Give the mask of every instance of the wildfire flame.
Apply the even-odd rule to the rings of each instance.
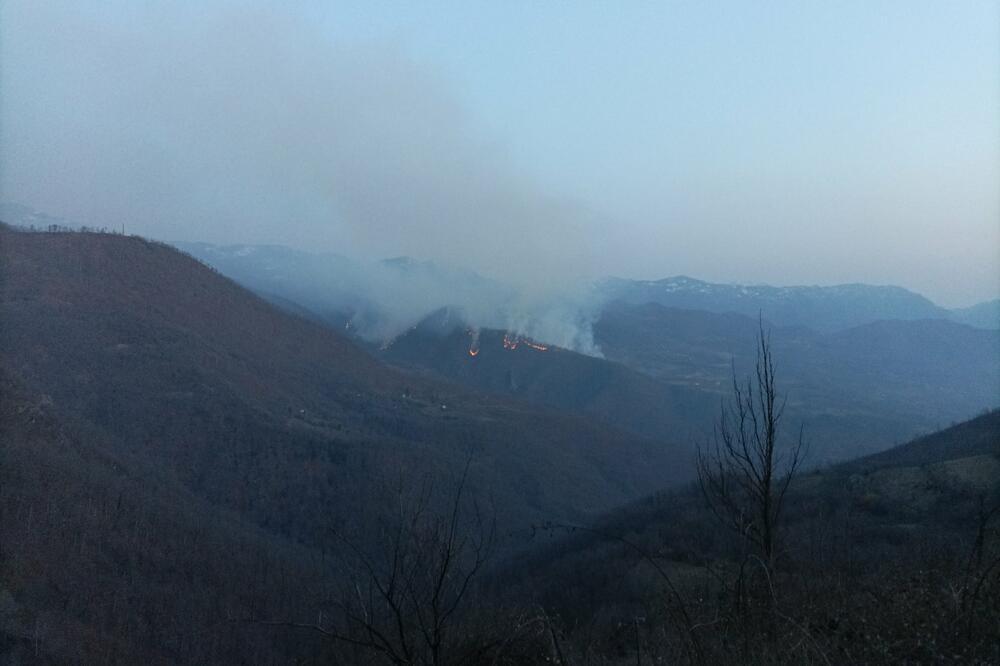
[[[545,352],[549,351],[550,347],[516,333],[508,332],[504,334],[502,343],[505,350],[510,351],[514,351],[522,344],[533,350],[540,352]],[[480,332],[478,328],[468,328],[467,332],[471,339],[470,345],[468,349],[468,356],[473,357],[479,356],[480,351],[480,346],[479,342]]]
[[[480,353],[479,342],[479,329],[470,328],[467,331],[471,338],[471,341],[468,353],[470,357],[475,357]]]
[[[548,346],[540,344],[528,338],[507,332],[504,336],[503,341],[503,348],[510,351],[516,350],[519,345],[523,344],[532,349],[543,352],[548,351]]]

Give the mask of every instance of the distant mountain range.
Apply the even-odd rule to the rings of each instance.
[[[964,308],[955,309],[950,311],[950,318],[955,321],[979,328],[990,329],[1000,328],[1000,299],[995,299]]]
[[[901,287],[852,284],[825,287],[817,286],[776,287],[710,283],[682,275],[654,281],[607,278],[596,285],[587,304],[599,310],[603,304],[619,301],[637,305],[655,303],[669,307],[763,317],[778,326],[803,326],[825,333],[883,320],[947,319],[979,328],[1000,329],[1000,299],[952,311],[937,305],[925,297]],[[363,285],[366,270],[338,255],[311,254],[274,246],[217,246],[201,243],[178,243],[174,245],[257,291],[279,295],[299,303],[325,311],[354,307],[364,309],[360,301],[346,297],[372,291]],[[398,258],[382,263],[397,270],[397,275],[420,284],[424,293],[433,293],[436,297],[421,314],[425,316],[438,307],[476,302],[475,293],[481,293],[486,301],[511,298],[512,289],[471,272],[461,272],[407,258]]]
[[[363,267],[336,255],[314,255],[280,247],[188,245],[191,256],[165,244],[117,234],[61,232],[62,223],[34,217],[48,233],[22,233],[0,224],[0,516],[4,537],[0,571],[0,651],[26,663],[283,663],[330,660],[321,635],[298,631],[331,606],[331,591],[344,582],[342,534],[348,529],[374,542],[387,534],[379,515],[399,508],[385,484],[450,485],[467,469],[469,494],[495,509],[503,565],[489,571],[499,599],[516,598],[531,618],[541,608],[576,628],[601,614],[618,629],[638,627],[637,603],[652,594],[662,607],[662,586],[615,537],[624,536],[684,575],[689,598],[710,601],[701,582],[713,562],[726,567],[727,552],[691,484],[695,447],[709,436],[732,371],[746,372],[761,322],[771,332],[782,391],[789,394],[786,426],[805,424],[811,465],[884,450],[895,442],[996,405],[1000,389],[1000,331],[978,329],[943,318],[877,319],[846,328],[790,325],[764,315],[681,308],[653,301],[631,302],[621,280],[613,293],[596,291],[565,325],[585,329],[604,356],[580,354],[519,329],[468,325],[489,309],[514,303],[506,287],[471,274],[401,257]],[[900,592],[926,567],[926,547],[935,536],[965,549],[978,494],[997,486],[997,411],[966,424],[860,461],[806,473],[792,485],[786,535],[823,556],[796,559],[824,594],[840,575],[822,558],[841,550],[872,583],[912,555]],[[535,549],[527,537],[549,521],[597,527]],[[495,300],[475,313],[477,294]],[[849,302],[866,301],[863,285]],[[460,307],[436,307],[454,298]]]
[[[780,374],[791,404],[807,406],[822,413],[863,413],[886,416],[908,414],[919,421],[922,416],[932,419],[935,428],[1000,404],[1000,333],[939,319],[877,321],[834,332],[819,332],[803,327],[781,326],[765,320],[763,325],[770,331]],[[694,386],[723,393],[729,390],[733,365],[740,374],[750,371],[755,355],[754,342],[759,326],[757,318],[730,313],[724,314],[667,307],[653,303],[634,305],[618,302],[606,308],[594,326],[595,339],[606,357],[668,383]]]
[[[301,251],[278,245],[216,245],[198,242],[176,242],[172,244],[269,299],[303,306],[319,316],[346,323],[353,318],[355,328],[372,338],[390,339],[440,307],[460,306],[471,312],[484,303],[483,312],[474,313],[494,327],[502,327],[502,319],[525,321],[525,317],[510,312],[517,299],[516,289],[468,270],[452,268],[403,256],[366,266],[337,253]],[[582,315],[585,321],[606,303],[618,300],[633,304],[655,303],[670,307],[763,317],[776,325],[809,327],[818,331],[834,331],[880,320],[948,319],[978,328],[1000,329],[1000,298],[961,308],[947,309],[904,287],[855,284],[828,286],[776,286],[712,283],[683,275],[656,280],[635,280],[609,277],[582,291],[587,296],[573,305],[589,310]],[[78,229],[81,225],[17,204],[0,202],[0,222],[39,229],[53,227]],[[560,331],[552,341],[568,347],[572,336]]]
[[[300,307],[349,334],[373,330],[398,331],[395,335],[358,337],[374,354],[409,370],[417,369],[480,390],[571,411],[647,437],[688,439],[702,435],[720,396],[728,390],[733,363],[741,373],[749,370],[760,313],[772,332],[793,414],[807,423],[815,442],[814,461],[837,460],[874,451],[997,405],[1000,400],[1000,334],[954,322],[958,316],[903,288],[856,285],[837,287],[739,287],[676,277],[654,282],[607,280],[598,285],[581,318],[602,358],[588,358],[564,349],[554,354],[538,353],[525,344],[513,351],[502,345],[505,332],[550,346],[551,340],[523,335],[492,322],[477,333],[482,354],[470,359],[469,313],[462,307],[443,307],[428,315],[432,304],[472,303],[480,292],[486,301],[510,298],[503,286],[472,273],[456,273],[429,263],[400,257],[367,269],[336,255],[316,255],[276,247],[181,244],[181,248],[287,309]],[[378,322],[396,304],[382,295],[398,293],[405,316],[387,328]]]
[[[759,314],[775,324],[785,326],[804,326],[820,331],[833,331],[882,320],[948,319],[983,328],[1000,328],[1000,301],[993,301],[962,309],[950,310],[938,306],[925,297],[898,286],[876,286],[864,284],[848,284],[833,286],[802,286],[782,287],[711,283],[684,276],[678,276],[652,281],[641,281],[612,278],[601,283],[600,288],[609,300],[619,300],[634,304],[656,303],[664,306],[722,313],[731,312],[755,317]]]
[[[731,360],[745,369],[757,322],[748,317],[617,302],[605,308],[593,328],[607,359],[588,357],[513,333],[507,345],[503,329],[468,330],[460,310],[441,310],[384,344],[371,344],[369,352],[410,372],[398,373],[383,366],[343,336],[328,330],[330,315],[313,313],[314,304],[294,289],[321,293],[316,284],[302,285],[302,275],[338,274],[347,263],[334,255],[323,257],[276,248],[197,246],[202,255],[249,267],[243,278],[268,287],[288,286],[278,297],[296,317],[274,310],[202,265],[165,246],[133,238],[96,234],[5,234],[5,355],[29,389],[51,396],[63,412],[131,443],[155,423],[158,455],[171,455],[180,476],[199,489],[225,467],[202,465],[193,453],[214,436],[231,437],[206,406],[225,403],[248,433],[266,432],[297,450],[301,437],[328,439],[333,447],[357,452],[362,439],[367,450],[403,460],[419,448],[426,461],[455,455],[445,443],[463,423],[473,432],[483,418],[494,424],[479,436],[524,442],[532,452],[494,463],[519,466],[516,476],[547,475],[550,489],[569,484],[590,498],[577,509],[591,510],[640,493],[667,479],[689,478],[689,442],[703,434],[727,385]],[[995,404],[1000,374],[997,334],[943,321],[879,322],[833,334],[776,326],[773,333],[793,416],[809,423],[822,461],[871,451]],[[514,513],[550,512],[573,493],[543,491]],[[592,461],[571,480],[559,462],[568,454]],[[434,265],[396,260],[384,269],[436,273]],[[608,483],[601,492],[583,489],[597,473]],[[175,453],[182,431],[202,434]],[[208,486],[220,493],[230,482],[218,480]],[[541,432],[563,434],[542,444]],[[452,381],[477,389],[474,394],[457,388]],[[483,440],[484,451],[500,451]],[[350,281],[338,283],[349,294]]]

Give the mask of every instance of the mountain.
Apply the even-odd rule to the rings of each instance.
[[[912,425],[911,431],[897,431],[905,440],[921,430],[930,431],[1000,404],[1000,332],[972,328],[943,319],[880,321],[825,334],[805,328],[777,326],[765,321],[772,339],[781,388],[788,396],[790,408],[803,409],[825,423],[892,419]],[[666,307],[656,304],[634,305],[618,302],[607,307],[594,325],[595,340],[607,358],[671,384],[728,393],[734,364],[739,376],[750,371],[755,357],[755,338],[759,329],[758,319],[732,313],[725,314]],[[857,435],[842,431],[841,442],[854,456],[867,452],[860,448],[851,448],[848,442]]]
[[[350,528],[382,501],[378,488],[402,475],[417,485],[425,478],[445,484],[468,465],[470,487],[495,510],[502,534],[542,519],[582,519],[683,477],[671,447],[573,414],[467,390],[450,383],[393,370],[329,327],[279,309],[176,249],[135,237],[90,233],[25,233],[0,227],[0,406],[2,438],[0,484],[4,557],[0,561],[0,651],[48,655],[55,662],[148,660],[156,663],[216,661],[228,645],[247,662],[291,661],[309,655],[311,643],[271,637],[228,627],[234,618],[271,614],[280,618],[308,610],[336,569],[324,559],[340,529]]]
[[[365,266],[337,254],[298,251],[279,246],[234,245],[230,246],[179,242],[174,245],[262,295],[278,297],[307,308],[341,326],[353,317],[355,329],[365,331],[367,339],[389,340],[440,307],[459,306],[479,319],[482,326],[503,327],[497,312],[515,308],[516,290],[470,271],[442,267],[431,262],[399,257]],[[618,301],[636,305],[654,303],[669,307],[720,313],[737,313],[755,318],[760,314],[777,326],[812,328],[820,332],[831,332],[881,320],[947,319],[979,328],[1000,329],[1000,299],[950,311],[902,287],[851,284],[828,287],[808,286],[779,287],[712,283],[681,276],[659,280],[643,281],[607,278],[574,305],[585,310],[584,319],[608,304]]]
[[[868,663],[931,662],[990,663],[997,657],[1000,577],[996,521],[1000,516],[1000,409],[875,455],[798,475],[791,485],[781,523],[780,556],[761,594],[771,593],[779,621],[769,627],[781,638],[769,644],[757,628],[745,629],[754,605],[744,606],[743,617],[730,615],[737,592],[755,597],[752,572],[759,566],[753,556],[741,560],[747,542],[732,534],[707,507],[698,486],[662,492],[611,513],[591,524],[549,527],[535,532],[535,548],[514,559],[493,581],[499,593],[511,598],[532,599],[566,627],[565,645],[608,645],[620,655],[656,654],[671,648],[671,637],[690,637],[693,631],[707,663],[745,663],[771,650],[789,663]]]
[[[352,319],[368,338],[390,339],[439,307],[453,305],[471,306],[486,300],[496,309],[509,304],[513,293],[510,287],[465,270],[448,268],[407,257],[389,258],[370,267],[330,252],[307,252],[274,245],[217,245],[195,242],[176,242],[172,244],[278,304],[296,304],[339,326]],[[945,318],[979,328],[1000,329],[1000,298],[953,311],[936,305],[926,298],[900,287],[859,284],[784,287],[711,283],[682,275],[658,280],[605,279],[597,284],[591,305],[619,300],[634,304],[657,303],[665,306],[722,313],[733,312],[755,317],[761,313],[776,325],[805,326],[825,332],[885,319],[912,319]],[[81,225],[14,203],[0,201],[0,219],[12,225],[38,229],[49,228],[78,229]],[[383,268],[393,269],[378,277]],[[421,285],[410,289],[411,281]]]
[[[265,523],[276,519],[274,501],[281,498],[280,516],[290,534],[318,519],[291,510],[296,500],[289,487],[333,506],[349,501],[360,469],[379,464],[449,469],[472,454],[483,484],[492,484],[510,516],[595,511],[675,478],[674,465],[661,445],[567,414],[488,396],[392,370],[332,329],[279,310],[173,248],[135,238],[98,234],[37,234],[3,231],[3,324],[0,360],[19,374],[32,390],[49,396],[65,418],[109,435],[120,447],[161,460],[193,489],[235,509],[253,512]],[[319,489],[305,482],[312,477],[325,479]],[[521,479],[522,487],[511,487],[509,479]]]
[[[49,229],[76,229],[80,226],[63,218],[50,215],[36,210],[30,207],[10,202],[0,202],[0,220],[7,224],[28,229],[44,230]]]
[[[617,302],[606,307],[592,329],[605,358],[590,357],[499,330],[467,328],[460,310],[441,309],[388,344],[373,346],[371,352],[406,370],[421,370],[478,390],[571,411],[667,443],[702,441],[714,422],[722,398],[730,392],[733,368],[741,377],[752,370],[759,322],[749,317]],[[820,464],[872,453],[1000,403],[1000,334],[939,320],[882,322],[826,335],[802,328],[774,328],[771,332],[782,393],[788,397],[788,420],[803,425],[811,443],[811,464]],[[678,452],[677,460],[690,460],[690,443]]]
[[[899,287],[849,284],[826,287],[810,286],[776,287],[710,283],[683,276],[678,276],[659,280],[641,281],[612,278],[603,282],[600,287],[608,300],[618,300],[633,304],[657,303],[664,306],[721,313],[731,312],[756,317],[760,314],[776,325],[809,327],[822,331],[833,331],[885,319],[909,320],[948,317],[950,313],[924,297]]]
[[[177,242],[174,246],[233,280],[262,296],[280,299],[282,305],[293,304],[321,316],[362,308],[366,305],[361,296],[362,286],[359,267],[355,262],[335,253],[308,253],[277,245],[237,245],[221,246],[205,243],[189,243]]]
[[[724,605],[740,542],[720,528],[689,485],[691,442],[711,426],[732,352],[738,369],[746,369],[758,321],[751,317],[618,302],[594,326],[609,358],[582,355],[500,329],[468,329],[463,311],[445,309],[415,322],[388,344],[361,344],[285,294],[257,295],[172,247],[120,234],[19,232],[0,227],[0,660],[24,663],[268,663],[353,661],[309,624],[338,603],[337,591],[352,571],[343,558],[343,534],[377,542],[387,535],[380,513],[401,508],[384,486],[412,481],[420,494],[452,483],[468,468],[468,487],[480,506],[495,506],[503,558],[476,599],[510,612],[509,634],[531,633],[529,656],[567,651],[572,660],[680,661],[671,632],[680,597],[714,663],[740,641]],[[992,537],[977,540],[976,523],[1000,487],[1000,411],[873,456],[803,474],[792,486],[774,588],[782,620],[774,631],[795,655],[826,662],[938,661],[943,649],[956,661],[995,662],[995,582],[980,576],[994,556]],[[915,427],[989,400],[997,333],[940,320],[874,322],[832,332],[773,326],[774,349],[793,393],[787,425],[805,421],[818,446],[870,452]],[[542,544],[522,539],[544,523],[584,528]],[[413,275],[426,269],[408,260],[387,262],[385,269]],[[488,617],[471,612],[465,628]],[[671,594],[661,574],[678,584]]]
[[[955,321],[979,328],[990,329],[996,329],[1000,328],[1000,299],[983,302],[966,308],[955,309],[951,311],[950,318]]]
[[[390,340],[435,310],[446,305],[464,305],[479,318],[494,317],[512,297],[511,289],[466,270],[444,267],[429,261],[418,261],[408,257],[398,257],[368,264],[351,260],[337,254],[304,252],[281,246],[242,245],[222,246],[200,243],[177,242],[174,246],[282,307],[293,303],[335,326],[344,328],[366,340],[382,342]]]
[[[969,420],[877,454],[800,474],[792,487],[791,521],[804,523],[819,517],[810,511],[818,501],[830,504],[821,514],[835,514],[834,505],[842,502],[853,503],[870,493],[856,508],[868,513],[868,518],[891,524],[902,515],[940,529],[942,515],[968,511],[976,494],[1000,491],[1000,410],[993,410]],[[614,542],[629,533],[649,545],[651,552],[670,554],[679,560],[703,557],[706,553],[682,551],[717,547],[718,543],[700,542],[697,535],[701,521],[710,520],[697,486],[662,491],[609,513],[593,523],[594,531],[581,530],[581,534],[539,543],[535,552],[520,556],[539,580],[548,577],[545,567],[556,567],[559,559],[573,560],[579,555],[610,561],[614,558],[631,557],[626,548],[600,549],[595,544]],[[555,594],[564,582],[553,576],[549,588]],[[926,512],[927,503],[932,498],[938,503],[935,508],[941,513]],[[946,499],[966,494],[960,503],[949,506]],[[906,497],[905,492],[916,492],[918,497]],[[907,505],[908,500],[920,499],[915,505]],[[963,514],[963,522],[972,517]]]
[[[388,344],[373,349],[373,353],[395,366],[456,382],[476,390],[516,398],[527,403],[550,406],[589,417],[616,428],[656,439],[676,462],[682,477],[689,478],[691,470],[691,443],[701,436],[703,424],[710,422],[717,407],[715,396],[704,392],[675,387],[655,380],[623,365],[534,341],[529,338],[493,329],[468,330],[461,313],[443,308]]]
[[[1000,456],[1000,410],[993,410],[977,417],[888,450],[838,466],[835,470],[839,473],[854,473],[882,469],[931,466],[958,460],[972,460],[984,456]]]
[[[733,360],[742,375],[753,358],[759,304],[777,303],[788,318],[809,321],[837,310],[865,323],[858,326],[819,331],[770,318],[782,379],[790,401],[790,415],[803,421],[815,440],[815,462],[839,460],[875,451],[996,405],[1000,399],[1000,343],[996,334],[948,323],[946,311],[903,289],[856,285],[834,288],[757,288],[710,284],[681,277],[649,283],[607,281],[588,306],[598,313],[579,318],[573,327],[588,330],[588,347],[601,352],[606,362],[561,350],[559,356],[522,353],[493,354],[502,348],[504,317],[496,315],[510,299],[502,286],[477,276],[400,256],[365,269],[336,255],[321,255],[263,246],[180,246],[285,309],[304,308],[331,325],[371,345],[371,351],[402,367],[422,369],[473,388],[582,414],[640,434],[672,442],[702,437],[711,419],[709,406],[728,390]],[[471,361],[461,322],[482,321],[485,354]],[[435,334],[428,326],[437,304],[452,305],[452,328]],[[698,305],[703,309],[673,308],[642,301],[660,294]],[[616,292],[628,292],[639,304],[621,300],[595,305]],[[919,316],[935,318],[875,323],[887,318]],[[750,315],[732,311],[737,301]],[[476,303],[476,312],[461,304]]]
[[[330,581],[331,568],[319,565],[312,552],[259,528],[193,492],[150,456],[129,454],[95,429],[66,422],[50,396],[33,392],[4,364],[0,364],[0,524],[3,536],[0,566],[0,662],[61,664],[82,663],[249,663],[286,662],[321,652],[321,644],[308,635],[293,641],[272,634],[249,622],[233,621],[254,612],[280,617],[293,613],[298,604],[319,602],[319,590]],[[286,572],[281,577],[266,572]]]

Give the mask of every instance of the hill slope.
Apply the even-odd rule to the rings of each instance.
[[[663,492],[612,513],[591,525],[538,533],[535,551],[515,561],[495,579],[497,587],[512,598],[534,597],[549,614],[561,618],[570,642],[628,655],[670,650],[671,641],[690,635],[669,609],[683,603],[704,649],[712,651],[711,663],[744,663],[768,653],[775,663],[882,663],[952,661],[963,663],[992,663],[1000,654],[999,606],[996,594],[1000,581],[1000,411],[995,411],[872,457],[799,476],[792,485],[783,516],[779,558],[762,594],[771,589],[780,622],[769,626],[783,637],[773,645],[759,628],[746,630],[730,613],[742,572],[759,570],[744,541],[725,528],[707,508],[697,487]],[[683,651],[674,661],[687,664]]]
[[[965,528],[973,516],[975,494],[1000,492],[1000,410],[996,410],[878,454],[800,475],[792,485],[787,519],[791,548],[800,549],[797,532],[833,516],[843,519],[842,509],[861,513],[848,517],[864,527],[858,539],[904,520],[927,531],[942,530],[936,538],[946,538],[952,529]],[[563,582],[551,572],[564,569],[561,561],[588,560],[588,566],[609,571],[634,566],[633,553],[615,544],[623,535],[647,546],[647,550],[678,561],[698,561],[719,556],[722,539],[706,536],[716,525],[696,486],[661,492],[610,513],[594,524],[596,530],[538,545],[537,552],[525,556],[526,567],[541,579],[550,578],[549,591],[556,596]]]
[[[539,355],[526,348],[500,353],[502,333],[483,331],[483,355],[472,360],[465,352],[469,342],[461,332],[428,324],[436,314],[409,330],[435,299],[473,301],[476,293],[490,301],[500,287],[472,276],[449,275],[422,264],[402,260],[386,262],[383,268],[397,279],[389,291],[407,304],[404,332],[385,349],[372,352],[409,369],[422,369],[473,388],[576,412],[634,432],[674,442],[691,436],[702,437],[718,395],[728,390],[733,359],[742,373],[752,359],[758,301],[780,303],[772,324],[784,391],[790,396],[790,415],[805,422],[814,442],[817,460],[834,461],[879,450],[1000,403],[1000,336],[994,332],[975,331],[943,320],[903,320],[914,316],[945,317],[948,313],[906,290],[856,285],[837,288],[779,288],[718,285],[680,278],[647,283],[612,281],[636,299],[670,297],[702,311],[619,301],[605,305],[592,331],[609,364],[572,353]],[[268,247],[180,244],[196,256],[276,302],[275,293],[314,310],[339,330],[371,332],[385,316],[365,303],[375,292],[358,284],[342,258]],[[862,326],[827,333],[781,325],[784,315],[811,324],[812,311],[847,314]],[[751,316],[708,309],[747,311]],[[901,317],[882,324],[871,320]]]
[[[285,313],[171,248],[133,238],[94,234],[36,234],[4,232],[0,235],[3,327],[0,340],[0,362],[21,376],[30,390],[47,396],[68,424],[106,436],[117,448],[156,460],[194,491],[212,501],[247,513],[265,527],[300,536],[322,530],[332,509],[349,512],[357,488],[380,469],[453,470],[471,455],[480,487],[492,489],[508,517],[591,512],[677,478],[670,457],[659,445],[575,417],[483,396],[388,369],[344,337],[313,322]]]
[[[950,315],[952,320],[979,328],[990,329],[996,329],[1000,328],[1000,299],[994,299],[986,302],[979,303],[969,307],[952,310]]]
[[[91,430],[83,434],[61,422],[49,397],[32,394],[21,381],[0,365],[0,526],[3,535],[0,565],[0,662],[9,663],[146,663],[150,664],[290,661],[317,654],[318,644],[308,637],[292,642],[232,618],[250,617],[254,612],[279,617],[290,614],[298,603],[312,603],[331,573],[300,547],[276,537],[203,500],[150,461],[122,452]],[[271,576],[267,572],[294,572],[294,576]]]
[[[782,393],[789,395],[789,408],[802,411],[812,431],[837,433],[842,458],[873,452],[875,440],[864,442],[864,432],[900,441],[1000,405],[1000,332],[976,329],[943,319],[880,321],[832,333],[819,333],[806,328],[773,326],[771,334]],[[607,307],[594,326],[595,339],[607,357],[670,384],[728,393],[733,363],[741,376],[753,366],[758,320],[731,312],[724,314],[665,307],[654,303],[634,305],[619,302]],[[880,439],[887,447],[893,440]]]
[[[13,232],[0,227],[0,543],[0,655],[47,662],[210,663],[231,659],[255,664],[324,658],[324,647],[305,637],[242,623],[251,618],[290,618],[319,607],[337,568],[325,555],[335,542],[334,529],[346,529],[378,509],[380,481],[402,474],[417,483],[426,476],[442,483],[471,461],[470,488],[496,506],[502,533],[540,519],[583,517],[667,484],[680,475],[668,448],[573,415],[483,395],[388,368],[346,338],[317,323],[286,313],[169,247],[135,238],[97,234]]]
[[[657,381],[622,365],[487,329],[471,334],[455,318],[450,326],[439,320],[449,316],[442,310],[376,352],[382,358],[402,368],[426,371],[476,389],[582,414],[617,428],[657,439],[666,447],[674,443],[670,454],[679,460],[689,461],[693,442],[702,434],[701,425],[710,421],[717,406],[716,398],[710,394],[675,387]]]
[[[373,353],[405,369],[420,369],[479,390],[579,413],[619,428],[668,442],[700,442],[715,420],[720,400],[730,390],[733,362],[740,376],[752,369],[759,322],[741,315],[674,309],[652,304],[634,306],[618,302],[608,307],[593,328],[606,359],[594,358],[492,330],[469,331],[462,324],[460,313],[441,310]],[[808,329],[776,328],[772,333],[782,393],[788,396],[788,419],[804,425],[812,447],[814,463],[833,462],[876,451],[1000,403],[1000,335],[940,320],[881,322],[833,334],[819,334]],[[691,447],[677,451],[677,460],[690,461]]]

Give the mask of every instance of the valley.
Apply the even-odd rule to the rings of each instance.
[[[976,492],[987,498],[1000,481],[996,412],[897,449],[891,444],[990,407],[998,374],[997,333],[939,319],[876,322],[827,334],[738,315],[611,301],[592,326],[603,357],[588,355],[509,331],[471,327],[461,309],[442,307],[386,343],[351,336],[350,316],[320,314],[288,292],[257,295],[167,245],[115,234],[0,230],[0,277],[3,462],[0,471],[6,556],[2,570],[7,611],[4,644],[9,654],[44,653],[52,662],[142,657],[155,663],[214,661],[229,653],[254,662],[339,653],[319,632],[291,630],[310,609],[329,607],[329,593],[354,575],[342,547],[377,553],[386,543],[370,528],[392,516],[393,496],[409,495],[432,516],[447,509],[449,488],[471,486],[462,529],[474,530],[486,506],[498,531],[477,599],[495,609],[538,603],[573,646],[618,639],[608,623],[618,614],[651,613],[642,589],[658,589],[656,570],[666,565],[686,598],[732,555],[723,532],[694,537],[708,520],[690,484],[733,378],[752,370],[755,334],[766,326],[778,360],[790,427],[801,425],[809,440],[808,470],[793,484],[787,541],[813,544],[817,519],[850,532],[864,558],[884,539],[899,567],[908,567],[902,550],[933,529],[934,540],[967,538]],[[836,551],[788,553],[807,566],[842,566],[844,543]],[[655,646],[640,635],[640,653],[679,649],[670,639]],[[654,553],[666,563],[648,572],[635,552]],[[590,527],[547,545],[536,536],[574,530]],[[197,626],[217,637],[209,645],[192,638]],[[517,649],[544,652],[531,633]],[[788,604],[807,603],[797,587]],[[156,620],[151,608],[162,608],[170,621]],[[709,612],[707,606],[692,603],[687,613]],[[836,635],[822,650],[839,650]],[[126,608],[139,615],[122,625]],[[495,627],[512,619],[493,615]]]

